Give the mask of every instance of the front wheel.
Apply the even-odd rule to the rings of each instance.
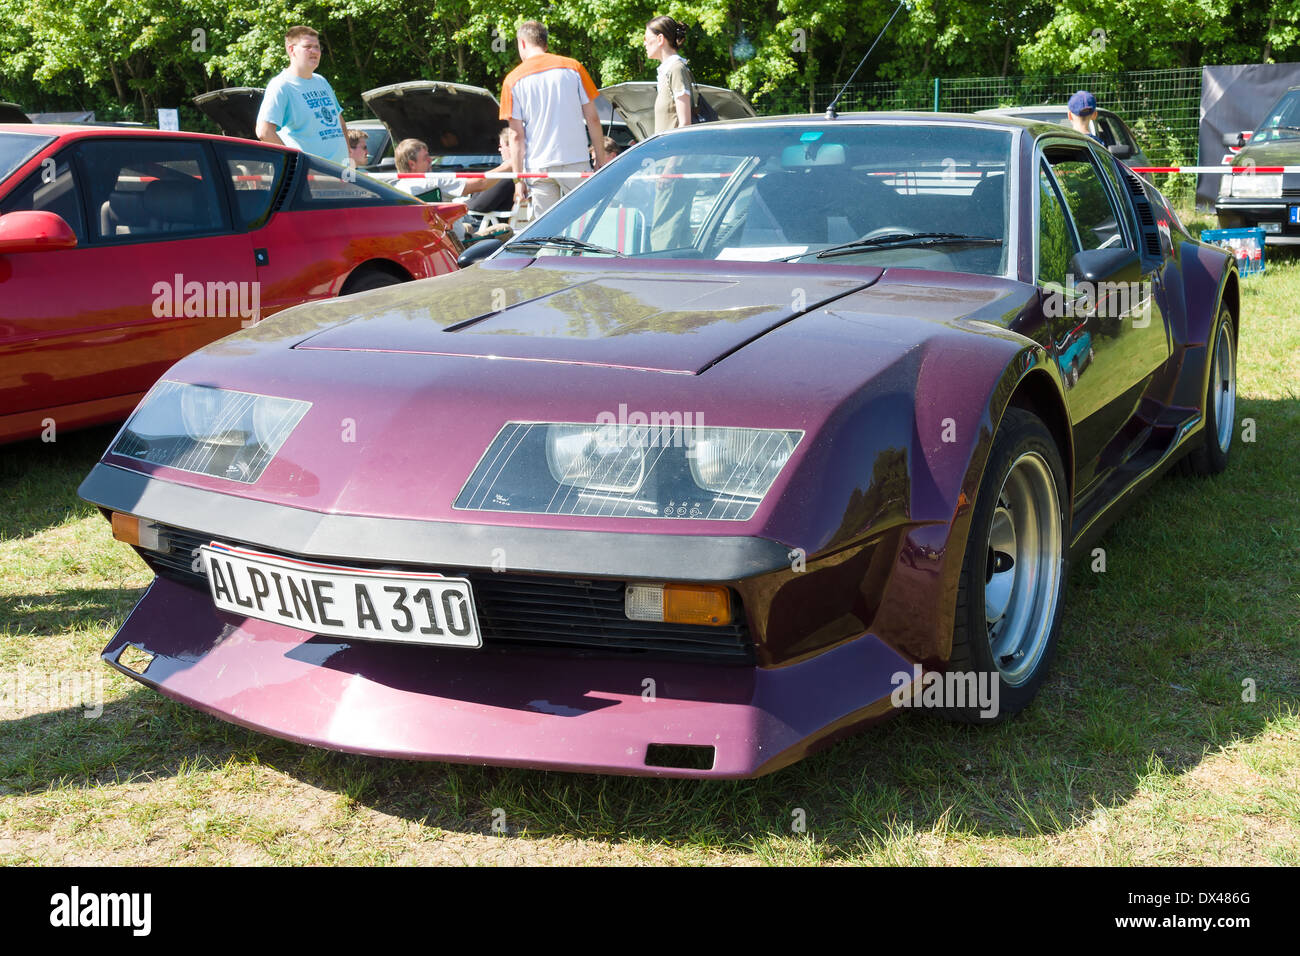
[[[1033,699],[1047,674],[1060,626],[1067,570],[1068,505],[1063,463],[1051,434],[1037,416],[1015,407],[1008,409],[996,435],[973,512],[959,585],[949,672],[967,676],[965,686],[976,693],[977,701],[946,701],[945,714],[962,722],[993,722],[1019,712]]]

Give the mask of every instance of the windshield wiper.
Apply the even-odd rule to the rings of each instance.
[[[570,237],[562,236],[537,236],[518,238],[506,244],[505,248],[533,246],[555,246],[587,252],[594,252],[607,254],[619,257],[626,257],[625,254],[613,249]]]
[[[824,258],[847,255],[864,248],[891,246],[927,246],[968,244],[977,245],[1001,245],[1004,241],[998,238],[939,232],[919,232],[911,233],[897,232],[875,237],[855,240],[851,242],[834,245],[816,252],[805,252],[775,260],[779,262],[792,261],[799,258],[814,255],[818,258]]]

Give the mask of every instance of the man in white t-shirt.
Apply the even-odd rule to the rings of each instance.
[[[589,146],[594,151],[597,169],[607,161],[598,114],[593,100],[599,93],[586,70],[577,60],[548,53],[546,27],[536,21],[526,21],[517,30],[517,47],[522,62],[506,76],[502,89],[500,119],[507,120],[514,133],[510,160],[515,171],[576,173],[590,171]],[[540,215],[581,182],[578,176],[532,180],[533,215]],[[516,183],[515,203],[523,202],[530,187],[523,180]]]
[[[288,146],[345,165],[348,159],[347,128],[342,119],[339,103],[328,81],[314,72],[320,60],[321,50],[318,33],[310,27],[296,25],[287,31],[285,40],[290,66],[268,83],[257,117],[256,132],[261,141]]]

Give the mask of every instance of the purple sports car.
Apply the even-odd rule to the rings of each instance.
[[[470,246],[458,273],[288,310],[184,358],[149,393],[80,488],[158,575],[102,655],[107,662],[168,696],[245,727],[327,748],[395,757],[642,775],[744,777],[770,772],[902,706],[932,706],[961,721],[997,720],[1025,708],[1043,683],[1059,636],[1068,565],[1142,489],[1175,464],[1197,475],[1225,469],[1233,431],[1240,286],[1231,256],[1190,236],[1162,196],[1095,142],[1055,125],[995,116],[867,114],[742,120],[688,128],[646,140],[597,173],[511,242]],[[1066,361],[1061,344],[1088,334],[1091,361]]]

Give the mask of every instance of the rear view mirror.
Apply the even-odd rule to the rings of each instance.
[[[1244,133],[1240,132],[1234,133],[1226,133],[1222,135],[1221,140],[1222,144],[1227,147],[1234,148],[1243,146],[1245,141]]]
[[[1109,152],[1118,159],[1126,159],[1131,158],[1134,152],[1133,147],[1127,144],[1115,144],[1108,147]]]
[[[847,161],[844,145],[836,143],[821,144],[814,141],[786,147],[782,150],[781,163],[782,168],[799,168],[813,166],[843,165]]]
[[[1140,261],[1138,253],[1128,248],[1115,246],[1081,251],[1075,254],[1069,262],[1069,271],[1077,282],[1083,281],[1093,283],[1109,280],[1123,271],[1138,266]]]
[[[497,238],[486,238],[473,243],[464,249],[457,259],[458,268],[463,269],[490,255],[503,245],[502,240]]]
[[[16,211],[0,216],[0,254],[13,254],[73,248],[77,245],[76,235],[66,221],[56,214],[46,211]]]

